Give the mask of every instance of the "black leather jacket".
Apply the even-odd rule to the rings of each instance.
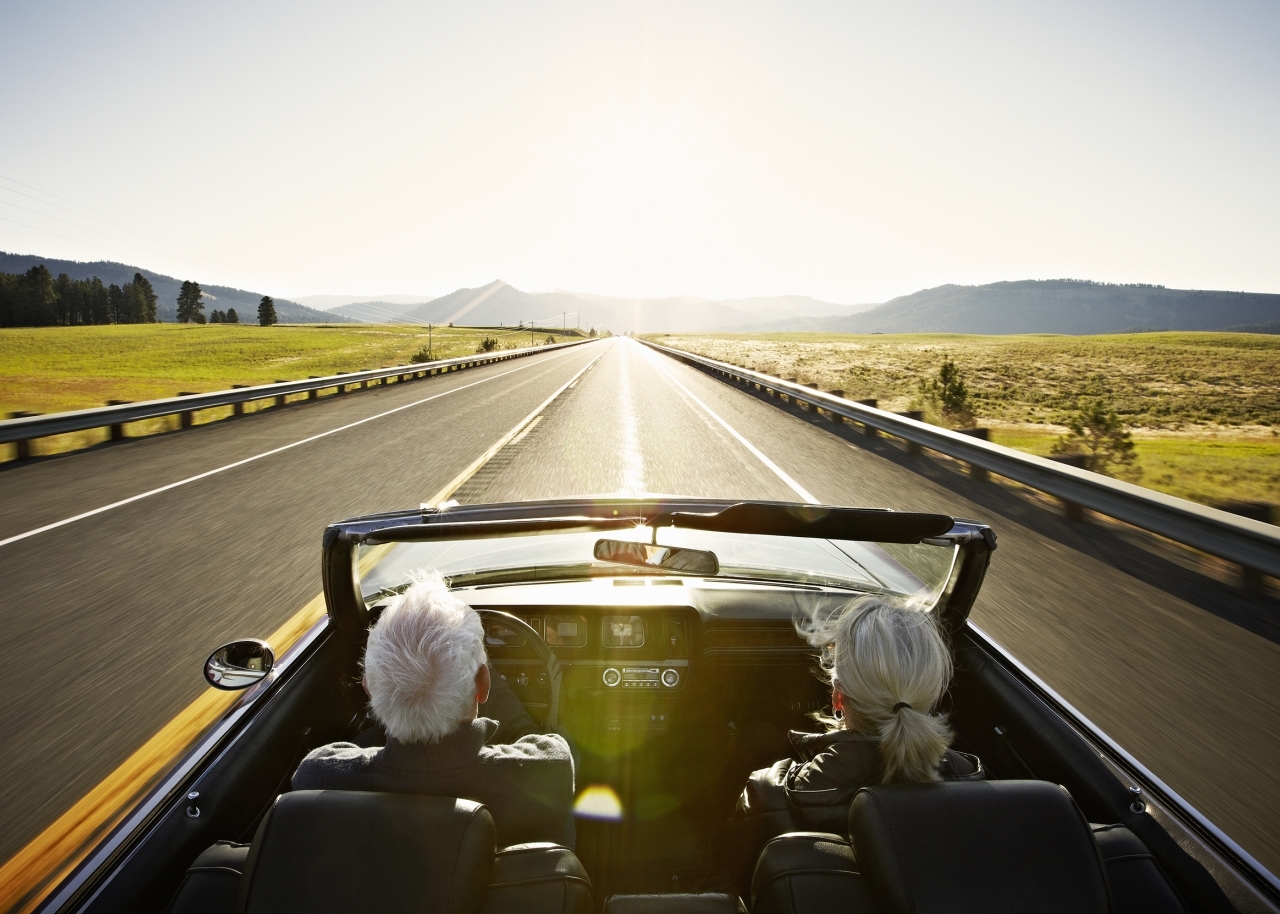
[[[800,760],[784,759],[767,768],[753,772],[738,800],[735,817],[746,833],[745,837],[757,852],[768,839],[790,831],[817,831],[847,836],[847,821],[850,804],[859,789],[881,783],[884,770],[878,743],[874,737],[854,731],[837,730],[826,733],[806,733],[791,731],[788,736]],[[981,780],[987,777],[977,756],[947,749],[939,766],[939,775],[945,780]]]

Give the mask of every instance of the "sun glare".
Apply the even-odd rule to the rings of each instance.
[[[621,819],[623,813],[622,804],[616,792],[609,785],[591,785],[584,789],[575,801],[574,810],[575,815],[583,818],[616,821]]]

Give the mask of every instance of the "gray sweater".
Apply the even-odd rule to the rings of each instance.
[[[463,798],[481,802],[490,810],[496,825],[498,847],[536,841],[550,841],[574,847],[574,769],[568,744],[559,734],[528,734],[507,743],[490,744],[500,725],[492,719],[480,718],[462,725],[435,743],[403,743],[389,736],[385,747],[362,748],[352,743],[339,742],[317,748],[307,755],[292,778],[292,788],[404,792]]]

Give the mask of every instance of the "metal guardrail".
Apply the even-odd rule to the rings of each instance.
[[[196,394],[43,415],[27,416],[0,421],[0,443],[23,443],[34,439],[106,427],[113,427],[113,437],[123,437],[117,432],[123,424],[172,415],[184,415],[184,427],[190,424],[189,414],[199,410],[230,406],[239,408],[243,403],[273,398],[282,406],[286,396],[308,393],[314,398],[323,389],[340,388],[339,393],[344,393],[353,385],[363,388],[393,377],[403,381],[565,348],[592,341],[584,339],[563,343],[466,356],[442,360],[286,382],[234,388],[230,390]]]
[[[861,404],[803,385],[644,340],[647,345],[680,361],[820,409],[874,430],[938,452],[1056,497],[1070,505],[1076,505],[1124,522],[1242,566],[1246,570],[1280,578],[1280,528],[1026,453]]]

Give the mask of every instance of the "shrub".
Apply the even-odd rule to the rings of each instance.
[[[484,353],[491,352],[499,348],[498,340],[492,337],[485,336],[480,342],[477,347],[476,353]]]
[[[1085,454],[1086,468],[1094,472],[1135,480],[1141,476],[1141,468],[1135,465],[1136,455],[1130,433],[1114,409],[1100,398],[1085,403],[1078,412],[1067,421],[1068,433],[1057,440],[1050,451],[1054,454]]]
[[[414,364],[420,364],[435,361],[435,356],[428,348],[424,346],[418,352],[411,356],[410,362]]]
[[[962,372],[950,357],[945,356],[935,379],[920,382],[920,393],[922,398],[940,414],[945,424],[952,426],[969,426],[973,424],[975,417],[970,393]]]
[[[556,343],[556,339],[553,335],[548,335],[544,341],[544,345],[553,345]]]

